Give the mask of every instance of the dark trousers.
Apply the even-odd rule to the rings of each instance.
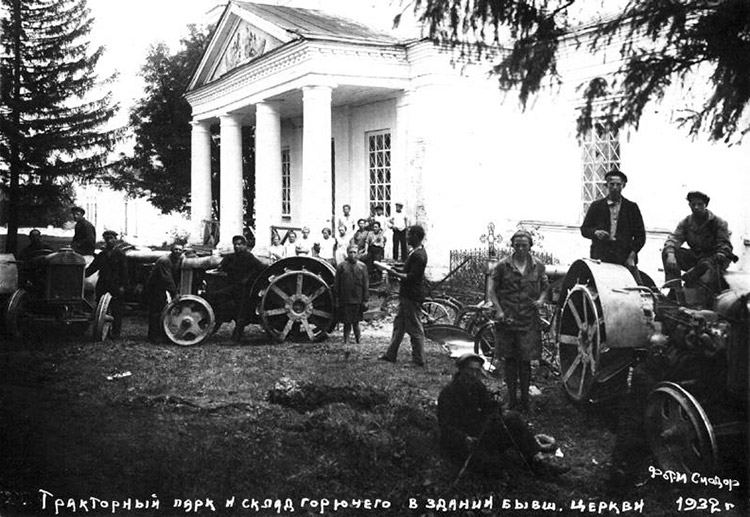
[[[389,347],[384,355],[394,361],[398,358],[397,357],[399,348],[405,334],[408,333],[410,337],[412,352],[412,362],[419,365],[423,365],[425,361],[424,356],[424,331],[421,319],[421,303],[409,299],[404,297],[400,297],[399,302],[399,308],[396,316],[393,322],[393,330]]]
[[[371,245],[368,249],[365,262],[369,273],[375,270],[374,261],[382,261],[384,258],[384,248],[379,246]]]
[[[162,341],[166,337],[161,322],[161,315],[163,310],[167,304],[167,298],[166,291],[157,291],[149,293],[147,301],[148,307],[148,341]]]
[[[486,423],[487,427],[480,441],[477,445],[478,449],[469,463],[469,467],[473,472],[492,477],[498,475],[506,465],[508,459],[507,452],[512,451],[523,457],[528,464],[539,451],[539,446],[532,431],[520,414],[514,411],[507,411],[502,414],[493,415]]]
[[[109,311],[113,318],[112,326],[110,331],[110,335],[116,338],[119,337],[121,332],[124,313],[124,302],[121,296],[117,295],[114,293],[110,292],[111,298],[109,306]],[[103,292],[97,293],[97,303],[101,298],[107,291]]]
[[[121,296],[113,296],[113,297],[110,303],[110,306],[113,317],[113,323],[111,331],[111,335],[116,338],[120,336],[121,332],[124,313],[124,305],[123,300]]]
[[[393,229],[393,240],[392,247],[393,259],[396,260],[405,261],[407,257],[406,231]]]

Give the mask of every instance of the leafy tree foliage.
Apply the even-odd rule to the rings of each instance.
[[[747,108],[750,95],[750,4],[747,0],[630,0],[615,14],[587,27],[573,21],[582,8],[607,8],[609,3],[586,0],[412,0],[419,19],[427,25],[431,37],[456,45],[477,47],[481,50],[490,45],[513,45],[494,68],[502,88],[519,88],[521,103],[525,106],[530,96],[538,91],[545,80],[557,80],[557,62],[562,46],[570,42],[593,52],[605,45],[618,45],[622,64],[617,72],[608,77],[594,79],[582,89],[585,102],[578,121],[579,135],[592,127],[592,106],[598,101],[605,104],[603,117],[596,120],[609,128],[636,127],[647,105],[663,96],[667,88],[705,70],[710,72],[710,86],[701,107],[681,119],[691,134],[706,133],[711,140],[731,143],[740,140],[749,129]]]
[[[112,104],[110,93],[96,94],[95,89],[101,86],[94,70],[103,51],[101,47],[90,51],[87,38],[93,22],[86,0],[0,0],[0,12],[4,12],[0,42],[5,54],[0,61],[1,88],[0,95],[5,113],[0,120],[0,177],[9,199],[7,252],[15,252],[19,223],[46,224],[57,222],[72,198],[71,180],[75,179],[90,180],[99,177],[108,167],[107,157],[117,139],[117,131],[103,129],[115,113],[118,106]],[[39,221],[40,214],[46,214],[51,220]]]
[[[130,123],[135,139],[133,155],[123,158],[116,170],[106,179],[115,188],[126,191],[133,196],[145,196],[158,208],[164,212],[186,212],[189,207],[191,183],[191,108],[183,95],[207,45],[209,36],[206,30],[194,25],[188,25],[188,35],[181,39],[180,48],[174,53],[163,43],[153,44],[140,72],[146,83],[144,95],[131,110]],[[253,128],[244,126],[242,138],[245,212],[246,224],[253,226],[254,182],[254,137]],[[218,125],[212,128],[211,152],[212,182],[214,214],[218,215],[219,197],[219,173],[220,141]]]
[[[132,155],[123,159],[108,181],[115,188],[128,191],[133,196],[146,196],[154,205],[165,213],[186,210],[190,192],[190,176],[191,108],[183,96],[191,76],[200,59],[207,40],[207,32],[191,24],[187,37],[182,38],[180,49],[173,54],[165,43],[152,44],[140,74],[145,80],[144,95],[130,111],[130,125],[135,137],[135,146]]]

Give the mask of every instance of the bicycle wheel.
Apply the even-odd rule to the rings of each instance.
[[[491,362],[495,355],[495,335],[496,337],[495,325],[493,321],[488,321],[481,326],[475,335],[474,350],[475,353],[484,357]]]
[[[558,353],[556,336],[557,314],[555,310],[547,311],[548,318],[543,316],[541,318],[542,330],[541,334],[542,342],[542,347],[540,363],[548,368],[549,372],[555,375],[560,375],[560,367]]]
[[[453,298],[447,297],[448,298],[440,297],[429,297],[428,300],[433,301],[439,303],[445,307],[448,311],[449,315],[449,321],[445,323],[453,323],[456,317],[460,311],[463,307],[455,302]]]
[[[422,318],[423,325],[448,324],[451,322],[449,310],[443,305],[433,300],[426,300],[421,304]]]
[[[472,327],[479,311],[476,307],[468,307],[459,311],[454,319],[453,324],[468,331],[470,327]]]

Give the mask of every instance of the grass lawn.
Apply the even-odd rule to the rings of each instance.
[[[533,502],[555,503],[558,515],[581,514],[570,507],[577,501],[599,504],[643,501],[643,515],[675,515],[679,496],[703,495],[737,507],[722,515],[747,515],[740,493],[712,488],[704,492],[684,485],[650,481],[623,497],[606,496],[603,486],[614,441],[612,413],[579,408],[570,403],[559,388],[559,379],[538,367],[533,376],[541,395],[534,398],[529,420],[535,431],[554,435],[573,470],[556,480],[536,479],[520,465],[511,465],[499,479],[482,479],[467,472],[456,482],[458,468],[444,461],[437,448],[435,412],[438,393],[455,371],[453,362],[439,345],[428,341],[426,369],[410,366],[408,337],[396,365],[376,360],[388,344],[390,322],[376,322],[365,327],[363,344],[344,346],[339,331],[320,344],[271,343],[257,327],[238,345],[229,342],[230,329],[225,327],[205,345],[191,348],[147,345],[145,316],[130,312],[120,341],[95,344],[80,336],[66,336],[57,329],[37,329],[37,335],[16,343],[4,339],[0,355],[0,515],[55,515],[54,498],[63,500],[59,515],[214,515],[445,515],[428,507],[441,498],[471,504],[492,500],[493,511],[457,510],[450,515],[542,515]],[[80,499],[94,497],[104,501],[151,500],[154,493],[161,509],[86,508],[80,508]],[[291,393],[298,387],[315,387],[318,399],[307,399],[307,405],[292,407],[271,402],[270,391]],[[496,378],[487,379],[491,391],[503,388]],[[72,497],[76,512],[65,506]],[[50,494],[43,509],[43,490]]]

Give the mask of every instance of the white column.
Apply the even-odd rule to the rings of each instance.
[[[231,248],[231,239],[233,235],[243,234],[243,185],[242,176],[241,121],[239,116],[226,114],[220,117],[220,204],[220,242],[218,246]]]
[[[203,121],[193,121],[191,136],[191,232],[190,243],[195,244],[202,244],[204,230],[203,221],[211,219],[212,192],[211,187],[211,146],[210,123]]]
[[[332,198],[331,185],[331,101],[332,87],[319,85],[303,87],[303,142],[302,191],[298,197],[301,201],[302,224],[306,224],[311,227],[312,235],[317,235],[330,218]]]
[[[279,108],[279,103],[274,101],[260,102],[256,106],[255,148],[255,184],[256,246],[260,249],[270,245],[271,231],[270,226],[278,221],[281,210],[281,126]]]

